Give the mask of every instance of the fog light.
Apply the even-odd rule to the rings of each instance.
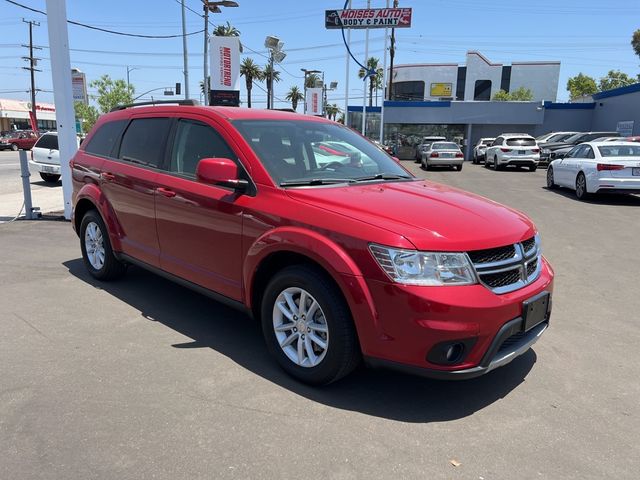
[[[428,353],[426,359],[430,363],[438,365],[455,365],[463,362],[477,341],[477,338],[459,339],[446,341],[435,345]]]
[[[454,363],[461,357],[464,350],[464,345],[460,343],[456,343],[448,347],[445,354],[445,357],[448,362]]]

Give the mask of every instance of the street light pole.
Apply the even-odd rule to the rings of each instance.
[[[185,8],[185,0],[181,0],[182,33],[183,49],[183,62],[184,86],[185,84],[184,95],[185,99],[190,99],[189,90],[189,82],[188,63],[187,42],[186,31]]]
[[[203,83],[204,97],[204,101],[203,103],[206,107],[209,103],[209,92],[208,85],[209,87],[208,76],[208,50],[209,38],[208,27],[209,3],[207,0],[203,0],[204,4],[204,76]]]

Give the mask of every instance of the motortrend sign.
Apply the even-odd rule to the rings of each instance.
[[[350,28],[407,28],[411,27],[412,8],[385,8],[381,9],[359,9],[337,10],[325,10],[325,26],[327,29]]]

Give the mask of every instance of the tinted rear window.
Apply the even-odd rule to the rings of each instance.
[[[120,134],[126,123],[126,120],[120,120],[116,121],[108,122],[99,127],[99,128],[91,138],[85,148],[85,152],[99,156],[108,157],[112,155],[113,148]]]
[[[506,140],[506,145],[511,146],[536,146],[536,142],[535,139],[531,138],[510,138]]]
[[[160,167],[164,158],[165,148],[165,144],[171,125],[171,119],[167,118],[143,118],[132,120],[124,134],[120,150],[119,158],[127,161],[131,161],[154,167]]]
[[[58,150],[58,139],[57,135],[50,135],[44,134],[46,135],[41,136],[34,146],[34,147],[47,149],[54,150]]]
[[[640,146],[635,146],[617,145],[613,144],[613,145],[602,146],[598,146],[598,149],[603,157],[615,157],[640,156]]]

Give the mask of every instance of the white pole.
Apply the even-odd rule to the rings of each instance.
[[[46,4],[51,68],[58,137],[65,219],[70,220],[72,208],[71,203],[72,190],[70,160],[77,150],[77,140],[75,124],[75,116],[72,92],[72,84],[66,10],[66,0],[46,0]]]
[[[345,125],[348,125],[348,115],[349,93],[349,88],[350,66],[350,56],[348,50],[346,53],[345,82],[345,98],[344,117]],[[347,44],[350,48],[351,33],[351,29],[347,29],[346,40],[347,38]],[[351,0],[349,0],[348,9],[351,9]]]
[[[188,60],[187,39],[186,32],[185,9],[185,0],[181,0],[181,9],[182,31],[183,55],[183,64],[184,86],[184,98],[189,100],[190,96],[189,83]]]
[[[383,68],[382,97],[380,119],[380,136],[379,140],[381,144],[383,144],[384,138],[384,106],[385,96],[386,82],[387,62],[388,30],[389,29],[385,28],[384,39],[383,64]],[[386,8],[389,9],[389,0],[386,0]]]
[[[369,80],[365,78],[364,82],[363,91],[364,93],[362,117],[362,135],[366,137],[366,114],[367,92],[367,83]],[[368,67],[368,58],[369,36],[369,30],[367,27],[366,31],[365,44],[365,61],[364,63],[365,67]],[[371,4],[371,0],[367,0],[367,9],[370,9]],[[366,70],[365,73],[366,76]]]

